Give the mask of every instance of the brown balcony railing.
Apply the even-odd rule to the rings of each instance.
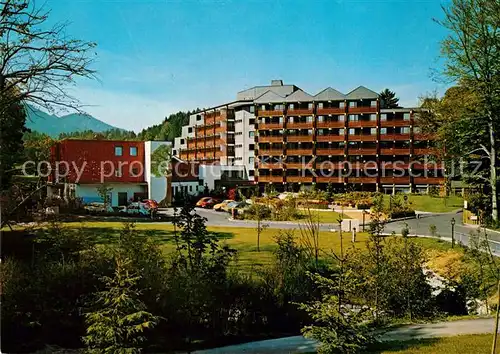
[[[349,113],[376,113],[377,111],[377,107],[365,106],[361,106],[363,107],[349,107],[348,110]]]
[[[269,142],[267,143],[278,142],[282,142],[283,140],[283,136],[269,136],[259,135],[258,140],[259,143],[264,143]]]
[[[404,177],[382,177],[380,178],[380,182],[386,184],[409,184],[410,182],[410,177],[408,176]]]
[[[312,155],[312,149],[287,149],[287,155]]]
[[[258,125],[258,129],[262,130],[277,129],[283,129],[283,123],[261,123]]]
[[[331,149],[325,148],[327,149],[318,148],[316,151],[316,155],[321,156],[331,156],[329,155],[335,156],[344,155],[344,149]]]
[[[258,116],[282,116],[283,114],[283,110],[259,110],[258,112]]]
[[[345,127],[345,122],[343,121],[325,121],[319,122],[318,120],[317,124],[317,128],[341,128]]]
[[[381,148],[380,150],[380,154],[383,155],[409,155],[410,153],[410,149],[408,148]]]
[[[259,162],[258,164],[258,168],[261,169],[281,169],[283,168],[283,164],[281,163],[275,163]]]
[[[258,151],[260,156],[279,156],[283,155],[283,150],[279,149],[259,149],[259,151]]]
[[[445,168],[445,167],[444,163],[440,162],[430,162],[426,163],[414,161],[413,163],[412,161],[411,167],[414,169],[423,169],[432,170],[436,169],[437,170],[441,170]]]
[[[283,176],[258,176],[257,178],[258,182],[267,183],[282,183],[283,181]]]
[[[307,162],[309,161],[304,161],[306,162],[291,162],[285,163],[286,168],[289,169],[307,169],[312,167],[312,165]]]
[[[334,176],[327,176],[329,177],[323,176],[320,176],[316,177],[316,182],[319,183],[344,183],[344,177]]]
[[[411,122],[406,120],[385,120],[380,122],[380,126],[383,127],[409,127],[411,124]]]
[[[365,148],[357,149],[349,148],[348,151],[348,155],[376,155],[377,153],[377,149],[375,148]]]
[[[383,141],[405,141],[410,140],[410,134],[406,133],[407,134],[381,134],[380,136],[380,140]]]
[[[313,135],[288,135],[287,137],[287,141],[290,142],[312,142],[313,140]]]
[[[292,123],[288,122],[287,125],[287,129],[312,129],[313,127],[313,123],[311,122],[294,122]]]
[[[408,169],[410,166],[410,164],[406,162],[402,161],[383,161],[381,162],[380,163],[380,168],[383,169]]]
[[[319,142],[342,142],[345,140],[345,136],[343,134],[341,135],[317,135],[316,137],[316,141]]]
[[[361,120],[357,120],[359,121],[349,121],[348,123],[348,127],[352,128],[357,127],[377,127],[377,122],[375,121]]]
[[[288,109],[287,111],[287,115],[309,115],[313,114],[313,109],[311,108],[312,109],[305,108],[307,109]]]
[[[341,114],[346,112],[346,111],[345,107],[341,108],[335,107],[328,107],[324,108],[317,108],[317,115],[322,115]]]
[[[349,177],[348,179],[348,183],[353,183],[357,184],[362,183],[377,183],[377,178],[375,177]]]
[[[433,185],[441,184],[444,182],[444,178],[442,177],[415,177],[414,180],[414,184],[435,184]]]
[[[312,183],[313,181],[313,177],[311,176],[286,176],[286,182],[293,183]]]
[[[348,135],[348,141],[376,141],[377,139],[376,135]]]

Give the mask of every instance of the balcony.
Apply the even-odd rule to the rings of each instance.
[[[384,184],[410,184],[410,177],[408,176],[406,177],[382,177],[380,178],[380,182]]]
[[[365,128],[372,127],[377,127],[377,121],[361,120],[357,121],[349,121],[348,123],[348,127],[352,128],[359,127],[367,127]]]
[[[227,131],[227,127],[225,126],[221,126],[216,128],[215,127],[215,131],[216,135],[218,133],[222,133]]]
[[[313,181],[313,177],[311,176],[286,176],[286,182],[291,183],[312,183]]]
[[[412,169],[416,169],[439,170],[445,169],[445,167],[444,163],[440,162],[432,162],[424,163],[416,161],[413,161],[411,164]]]
[[[283,164],[281,162],[275,163],[259,162],[258,164],[258,168],[261,169],[281,169],[283,168]]]
[[[377,107],[368,106],[365,106],[361,107],[349,107],[348,110],[349,113],[376,113],[377,111]]]
[[[348,141],[376,141],[377,139],[376,135],[348,135]]]
[[[407,134],[381,134],[380,136],[380,140],[383,141],[409,141],[410,139],[410,134],[406,133]]]
[[[305,162],[292,162],[288,163],[285,163],[286,168],[289,169],[307,169],[312,168],[312,165]]]
[[[310,109],[306,108],[304,109],[289,109],[287,110],[287,114],[288,116],[301,115],[311,115],[313,114],[313,110],[312,108]]]
[[[283,154],[283,150],[281,149],[260,149],[259,148],[258,153],[260,156],[282,156]]]
[[[286,129],[312,129],[313,127],[313,122],[294,122],[292,123],[288,122],[286,127],[288,128]]]
[[[269,136],[259,135],[258,140],[259,143],[268,143],[279,142],[277,143],[283,142],[283,137],[282,135],[278,136]]]
[[[283,183],[283,176],[257,176],[258,182],[265,183]]]
[[[334,176],[319,176],[317,177],[316,178],[316,182],[319,183],[344,183],[344,177]]]
[[[310,149],[287,149],[287,155],[297,155],[301,156],[303,155],[307,156],[312,155],[312,148],[308,148]]]
[[[215,124],[215,118],[206,118],[205,121],[205,125],[211,125]]]
[[[409,155],[410,153],[410,149],[408,148],[381,148],[380,150],[380,154],[383,155]]]
[[[414,180],[414,184],[431,184],[438,185],[444,183],[444,178],[442,177],[415,177]]]
[[[381,127],[409,127],[411,124],[411,122],[407,120],[392,120],[388,121],[381,121],[380,124]]]
[[[325,121],[319,122],[318,120],[317,124],[317,128],[341,128],[345,127],[345,122],[343,121]]]
[[[327,149],[329,148],[324,149],[318,148],[316,151],[316,155],[321,156],[343,156],[344,154],[344,149]]]
[[[317,115],[324,115],[341,114],[346,112],[346,111],[345,107],[341,108],[337,108],[332,107],[328,108],[317,108]]]
[[[226,115],[219,115],[221,116],[216,116],[215,118],[215,122],[222,122],[227,120],[227,119]]]
[[[258,116],[283,116],[283,110],[259,110],[258,112]]]
[[[316,137],[316,141],[319,142],[341,142],[345,141],[345,137],[342,133],[342,135],[317,135]]]
[[[375,177],[349,177],[347,182],[350,183],[358,184],[363,183],[373,183],[373,184],[377,183],[377,178]]]
[[[259,124],[258,125],[258,129],[261,130],[278,129],[283,129],[283,123],[261,123]]]
[[[313,140],[313,135],[288,135],[287,138],[287,142],[312,142]]]
[[[382,161],[380,164],[380,168],[383,169],[407,169],[411,166],[410,165],[408,162],[400,161],[394,161],[396,162],[390,161]]]
[[[348,155],[376,155],[377,153],[377,149],[375,148],[365,148],[357,149],[349,148],[348,151]]]

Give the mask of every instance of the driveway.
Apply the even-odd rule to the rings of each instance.
[[[494,331],[494,318],[486,318],[484,319],[475,319],[435,323],[419,324],[403,326],[383,332],[380,336],[380,341],[406,341],[416,339],[439,337],[446,337],[459,335],[493,333]],[[282,338],[248,343],[193,352],[197,354],[237,354],[241,353],[250,354],[256,354],[273,353],[277,354],[300,353],[307,353],[314,352],[318,342],[299,336]]]

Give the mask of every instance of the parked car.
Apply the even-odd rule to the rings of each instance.
[[[230,211],[234,208],[238,208],[238,207],[241,203],[242,202],[233,201],[227,204],[223,207],[223,210],[227,212],[232,212]]]
[[[205,198],[201,198],[196,204],[197,207],[206,208],[211,208],[216,204],[218,203],[218,200],[215,199],[210,197],[203,197]]]
[[[147,200],[143,200],[141,203],[145,204],[147,208],[159,209],[159,205],[157,201],[150,199],[145,199]]]
[[[130,215],[147,216],[151,215],[150,214],[149,208],[146,203],[138,202],[132,202],[126,207],[122,207],[121,211],[119,212],[124,212]]]
[[[228,199],[229,200],[224,200],[224,201],[215,205],[214,205],[213,209],[216,211],[224,211],[224,207],[228,204],[232,202],[234,202],[234,200]]]
[[[112,207],[110,205],[106,206],[101,202],[94,202],[87,204],[83,207],[87,212],[92,214],[97,213],[103,213],[108,212],[112,213],[114,211]]]

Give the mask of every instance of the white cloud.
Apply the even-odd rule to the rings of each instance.
[[[72,95],[79,99],[81,104],[85,105],[84,111],[90,114],[96,118],[114,126],[129,130],[133,130],[137,132],[149,126],[162,122],[164,117],[181,110],[181,108],[169,102],[142,96],[137,94],[114,92],[105,90],[86,87],[78,87],[73,90]]]

